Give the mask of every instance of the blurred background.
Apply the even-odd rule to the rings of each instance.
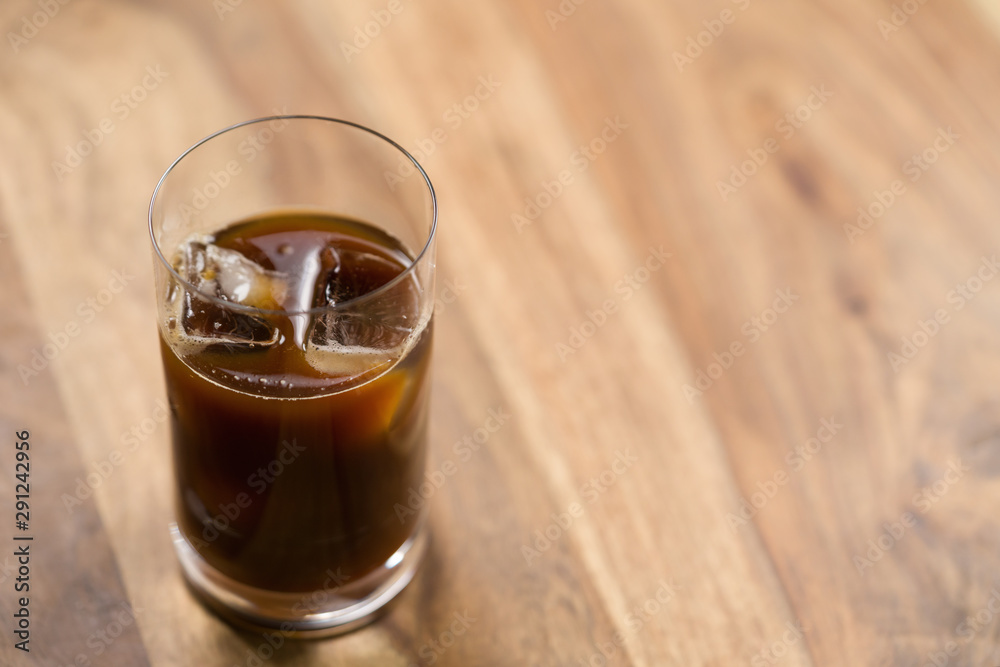
[[[0,658],[4,665],[827,665],[1000,665],[1000,451],[998,230],[1000,11],[992,0],[659,0],[369,0],[351,2],[231,0],[6,0],[0,7],[0,416],[5,436],[0,455],[0,543]],[[456,470],[426,496],[434,544],[417,579],[379,622],[341,639],[305,643],[235,631],[200,606],[185,588],[169,542],[172,490],[146,217],[151,190],[172,160],[201,137],[236,122],[279,112],[348,118],[392,137],[417,156],[437,188],[441,209],[431,470]],[[13,617],[22,607],[13,537],[30,533],[30,654],[18,649]],[[31,530],[14,526],[15,439],[31,441]]]

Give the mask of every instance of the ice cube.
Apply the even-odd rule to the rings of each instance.
[[[399,262],[373,253],[351,248],[338,248],[329,245],[321,254],[321,271],[315,293],[314,307],[338,304],[374,291],[394,279],[403,269]]]
[[[414,338],[415,330],[420,327],[417,316],[405,308],[400,309],[397,301],[388,298],[375,305],[365,307],[362,312],[334,310],[314,316],[306,347],[306,360],[317,370],[334,377],[359,377],[363,375],[375,376],[388,369],[405,355]]]
[[[187,338],[194,342],[209,345],[221,344],[229,348],[246,349],[264,349],[280,341],[280,334],[276,327],[271,326],[264,318],[227,308],[186,290],[183,296],[180,320],[183,332]]]
[[[225,300],[257,308],[270,310],[279,309],[286,298],[288,289],[287,281],[281,273],[265,269],[238,251],[223,248],[201,241],[191,240],[183,250],[180,270],[184,277],[201,292],[213,295]]]
[[[332,312],[318,317],[310,339],[319,346],[333,345],[345,348],[359,348],[375,350],[392,350],[403,344],[412,331],[406,323],[397,321],[387,321],[376,316],[351,312]]]
[[[306,343],[306,359],[314,368],[331,376],[348,378],[377,374],[387,370],[405,354],[420,319],[418,291],[412,279],[406,279],[387,287],[408,265],[404,258],[391,255],[385,249],[343,244],[331,245],[320,252],[320,267],[313,292],[313,308],[328,308],[312,316]],[[379,294],[353,305],[344,303],[385,287]]]
[[[418,304],[417,293],[411,280],[405,280],[388,288],[370,300],[344,310],[333,308],[317,317],[309,335],[315,345],[388,350],[400,346],[411,333],[415,324]],[[320,253],[320,265],[313,294],[313,308],[336,306],[365,295],[385,286],[398,276],[405,268],[404,263],[394,257],[380,255],[366,249],[351,247],[338,247],[330,245]]]
[[[400,357],[393,351],[359,347],[344,347],[336,344],[318,345],[311,339],[307,344],[305,351],[306,361],[314,368],[329,377],[348,379],[360,378],[364,376],[375,377],[391,367]]]
[[[182,289],[177,304],[183,333],[194,342],[205,344],[222,344],[228,347],[247,348],[265,348],[279,341],[279,332],[265,318],[221,305],[202,295],[207,294],[221,300],[262,309],[278,309],[287,294],[287,283],[278,272],[266,270],[238,252],[221,248],[203,240],[192,239],[182,247],[176,269],[201,294]]]

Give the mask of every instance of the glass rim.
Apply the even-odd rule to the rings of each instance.
[[[240,122],[221,129],[197,141],[177,157],[164,172],[153,191],[148,210],[148,228],[154,253],[172,277],[186,289],[221,307],[255,315],[287,317],[301,315],[313,315],[343,309],[386,292],[408,278],[428,253],[436,237],[438,218],[438,205],[433,185],[427,173],[413,155],[397,142],[377,131],[355,122],[329,117],[305,114],[287,114],[261,117]],[[404,270],[390,281],[371,291],[339,303],[302,310],[290,311],[259,308],[227,300],[201,290],[184,278],[165,257],[156,238],[154,230],[153,212],[161,189],[172,172],[189,154],[219,136],[249,125],[283,120],[312,120],[332,123],[357,129],[385,142],[411,162],[423,179],[431,198],[431,215],[430,228],[423,246]]]

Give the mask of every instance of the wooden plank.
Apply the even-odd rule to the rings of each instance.
[[[0,465],[0,502],[5,516],[0,563],[0,614],[4,618],[0,656],[3,665],[118,664],[149,665],[136,624],[146,611],[128,599],[103,521],[90,497],[89,483],[99,485],[107,469],[96,471],[83,466],[51,366],[58,363],[62,346],[74,342],[64,329],[42,334],[29,302],[14,239],[5,220],[0,232],[0,305],[5,315],[0,321],[0,362],[5,380],[0,386],[0,430],[3,434],[3,461]],[[15,516],[17,500],[27,504],[26,516]],[[18,450],[28,455],[18,468]]]

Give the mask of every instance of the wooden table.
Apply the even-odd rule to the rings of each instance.
[[[351,2],[12,0],[0,6],[0,306],[0,419],[4,436],[0,457],[0,663],[7,665],[292,665],[1000,665],[1000,343],[1000,119],[1000,13],[990,0],[714,0],[389,1]],[[219,127],[278,110],[348,118],[381,130],[419,154],[442,202],[431,468],[458,467],[429,500],[433,545],[419,576],[386,616],[367,628],[337,640],[300,643],[236,632],[199,606],[183,585],[168,538],[172,488],[146,224],[146,205],[159,174],[188,145]],[[29,654],[15,650],[17,547],[30,543]],[[30,525],[26,532],[15,527],[16,431],[30,444]],[[454,448],[465,438],[480,445],[466,457]]]

